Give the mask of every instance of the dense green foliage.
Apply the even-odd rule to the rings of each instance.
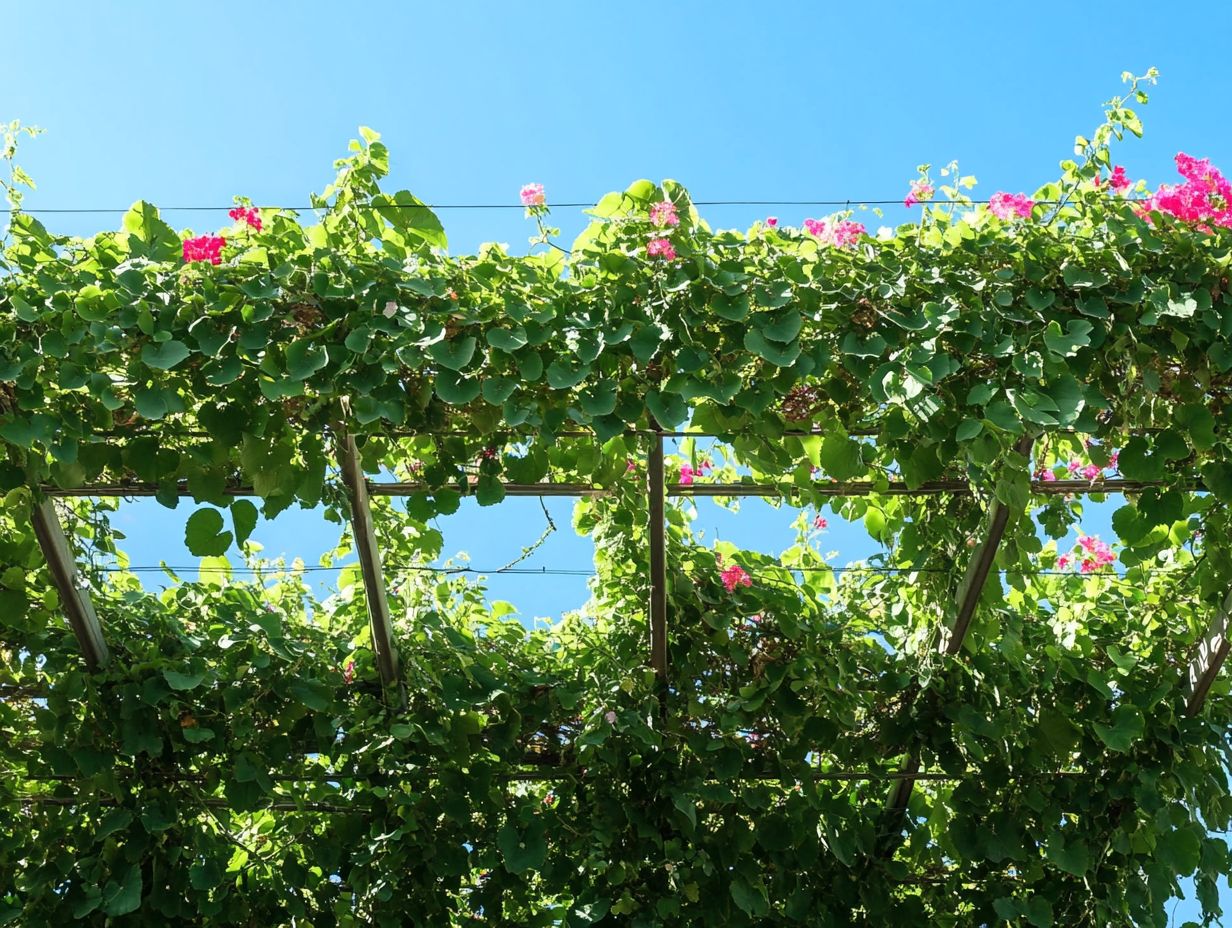
[[[1198,718],[1184,717],[1183,666],[1232,576],[1226,539],[1232,490],[1230,233],[1145,215],[1093,179],[1111,166],[1107,145],[1138,120],[1122,98],[1026,219],[1002,220],[969,203],[929,208],[919,223],[839,249],[790,228],[712,231],[677,184],[640,182],[602,199],[570,251],[449,257],[439,221],[410,194],[380,192],[388,154],[372,132],[351,147],[312,224],[264,210],[262,231],[232,229],[222,264],[182,261],[182,237],[142,202],[116,231],[81,240],[56,237],[27,213],[12,217],[0,277],[0,736],[0,924],[340,925],[1162,925],[1180,879],[1192,874],[1208,915],[1219,912],[1214,878],[1229,871],[1227,776],[1229,707],[1223,683]],[[611,490],[577,505],[576,528],[595,537],[598,572],[585,610],[532,632],[475,584],[422,571],[390,572],[409,707],[384,699],[372,662],[362,588],[355,570],[343,571],[338,594],[318,602],[293,568],[252,583],[228,575],[217,555],[251,535],[258,512],[225,488],[251,484],[267,516],[298,503],[346,520],[330,435],[347,410],[368,470],[424,483],[403,510],[378,499],[376,520],[390,564],[422,564],[441,553],[432,517],[455,510],[463,493],[496,504],[505,481],[578,480]],[[803,527],[797,544],[779,557],[705,544],[691,532],[689,506],[669,506],[670,688],[646,669],[646,497],[643,431],[685,425],[725,436],[717,474],[781,485],[801,502],[860,519],[886,548],[875,572],[834,574]],[[217,573],[152,594],[131,574],[100,569],[116,553],[103,502],[64,507],[88,558],[85,568],[114,656],[105,672],[85,673],[28,525],[36,488],[106,482],[151,483],[174,506],[182,483],[199,504],[186,539]],[[1031,471],[1078,455],[1104,466],[1116,448],[1123,477],[1156,483],[1116,511],[1122,574],[1057,572],[1057,545],[1081,519],[1083,500],[1037,493]],[[1014,511],[998,563],[962,655],[938,657],[936,636],[994,497]],[[972,495],[833,497],[830,480],[918,485],[942,477],[971,483]],[[888,776],[917,748],[932,779],[918,783],[906,822],[885,817]],[[665,197],[681,221],[665,233],[647,214]],[[667,233],[677,259],[647,257],[646,240]],[[752,583],[726,590],[719,571],[736,563]],[[1039,435],[1032,459],[1012,450],[1025,432]]]

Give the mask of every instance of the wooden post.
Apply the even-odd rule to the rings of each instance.
[[[1208,625],[1194,658],[1189,662],[1186,684],[1187,694],[1186,715],[1195,716],[1201,711],[1211,687],[1229,653],[1229,616],[1232,611],[1232,594],[1229,594]]]
[[[75,559],[51,499],[45,499],[34,505],[32,522],[35,534],[45,558],[67,620],[77,639],[87,666],[92,672],[105,668],[110,658],[101,627],[88,592],[81,584],[76,571]]]
[[[662,434],[654,434],[648,455],[647,482],[649,505],[648,528],[650,575],[649,621],[651,653],[650,664],[662,682],[666,685],[668,668],[666,600],[666,552],[665,493],[663,439]]]
[[[387,687],[398,686],[399,700],[405,706],[405,692],[399,677],[399,661],[393,638],[392,619],[383,576],[382,562],[373,524],[367,482],[354,438],[340,426],[337,430],[338,456],[343,478],[350,494],[352,531],[360,564],[375,656],[383,684]]]

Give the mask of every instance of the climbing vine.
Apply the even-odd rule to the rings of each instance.
[[[1208,924],[1219,912],[1216,879],[1228,873],[1227,685],[1188,717],[1184,668],[1232,580],[1227,538],[1232,486],[1230,434],[1232,187],[1210,162],[1178,155],[1181,182],[1150,189],[1113,162],[1110,146],[1138,122],[1148,77],[1131,79],[1052,184],[973,201],[974,178],[923,168],[906,195],[919,220],[871,233],[853,212],[731,231],[710,227],[679,183],[640,181],[598,200],[589,226],[566,248],[540,183],[520,191],[536,246],[524,257],[494,245],[453,257],[437,216],[409,192],[382,192],[389,152],[365,129],[306,214],[237,202],[224,229],[175,231],[150,203],[134,204],[118,230],[83,239],[58,236],[19,206],[25,174],[10,170],[11,217],[0,267],[0,803],[13,826],[0,831],[0,923],[271,925],[987,925],[1167,924],[1167,905],[1191,876]],[[574,527],[595,539],[596,573],[585,608],[532,631],[472,578],[431,569],[444,543],[431,521],[468,497],[499,504],[508,484],[583,483],[602,492],[577,504]],[[336,466],[339,428],[357,437],[366,472],[405,483],[405,506],[373,501],[408,700],[404,709],[378,683],[359,569],[343,567],[334,593],[318,598],[299,566],[265,563],[248,543],[260,520],[298,504],[345,525],[349,506]],[[98,485],[196,503],[185,541],[209,570],[152,593],[128,567],[100,499],[59,500],[113,655],[104,671],[85,671],[29,522],[41,497]],[[776,557],[698,538],[687,502],[668,506],[669,686],[647,668],[647,435],[661,428],[715,435],[713,447],[687,440],[668,462],[670,484],[767,483],[806,508],[795,544]],[[1011,512],[996,566],[961,654],[938,653],[940,625],[995,502]],[[885,551],[854,571],[835,570],[817,546],[828,515],[862,522]],[[1131,483],[1114,515],[1115,544],[1081,532],[1083,506]],[[887,797],[912,755],[923,765],[905,816],[887,816]]]

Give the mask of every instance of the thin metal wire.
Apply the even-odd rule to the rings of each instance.
[[[776,207],[792,206],[796,207],[819,206],[851,208],[852,204],[867,206],[884,206],[903,205],[903,197],[893,198],[863,199],[857,198],[802,200],[736,199],[692,200],[692,206],[721,207],[741,206]],[[525,210],[521,203],[468,203],[416,204],[390,203],[386,204],[349,204],[348,209],[381,211],[388,210]],[[0,209],[1,213],[59,214],[126,214],[130,207],[104,208],[19,208],[10,207]],[[236,208],[234,204],[220,206],[158,206],[159,212],[227,212]],[[926,206],[946,206],[987,205],[990,199],[971,199],[967,200],[934,200],[921,203]],[[596,206],[596,202],[580,201],[568,201],[549,204],[552,209],[590,209]],[[277,211],[308,211],[328,209],[328,206],[258,206],[258,209]],[[1067,201],[1055,200],[1035,200],[1035,206],[1059,205]],[[1119,202],[1142,202],[1146,198],[1121,198]]]

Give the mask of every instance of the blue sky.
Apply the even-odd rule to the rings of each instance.
[[[907,3],[661,3],[413,4],[392,2],[264,4],[221,0],[205,5],[131,1],[124,3],[9,4],[5,12],[5,77],[0,116],[41,125],[47,134],[25,146],[20,160],[40,185],[25,203],[30,208],[123,207],[140,198],[165,206],[226,205],[236,193],[265,204],[302,204],[331,178],[331,166],[362,123],[381,131],[392,155],[391,189],[408,188],[429,203],[514,203],[521,184],[542,181],[551,201],[590,201],[639,177],[679,179],[700,199],[875,199],[901,196],[918,163],[955,160],[981,180],[975,195],[1032,189],[1055,176],[1077,133],[1089,132],[1100,119],[1099,103],[1120,91],[1120,72],[1158,66],[1162,77],[1143,113],[1148,136],[1123,144],[1121,160],[1135,179],[1172,180],[1172,157],[1179,149],[1232,167],[1232,125],[1225,117],[1229,86],[1225,62],[1232,7],[1222,2],[1191,2],[1183,15],[1157,3],[955,2],[932,8]],[[467,550],[478,567],[503,564],[538,536],[542,523],[537,504],[528,499],[479,513],[469,508],[443,525],[448,551]],[[192,562],[180,541],[188,507],[170,513],[149,502],[127,507],[118,518],[135,563]],[[522,251],[532,230],[516,209],[441,212],[455,253],[494,239]],[[738,518],[704,508],[701,524],[737,541],[774,551],[791,544],[790,515],[754,503]],[[547,615],[581,602],[585,583],[574,578],[499,577],[492,595],[520,601],[529,614]],[[334,538],[313,513],[292,513],[254,534],[270,551],[315,558]],[[568,530],[568,505],[555,505],[560,530],[529,564],[586,568],[590,550]],[[56,230],[86,234],[118,224],[118,215],[44,216]],[[725,206],[704,211],[714,225],[746,225],[768,210]],[[835,527],[827,544],[851,558],[868,552],[862,532]],[[172,225],[209,231],[218,214],[169,213]],[[577,212],[557,212],[566,240],[583,225]],[[901,222],[908,213],[896,207],[867,225]],[[773,211],[792,224],[813,213],[782,207]]]

